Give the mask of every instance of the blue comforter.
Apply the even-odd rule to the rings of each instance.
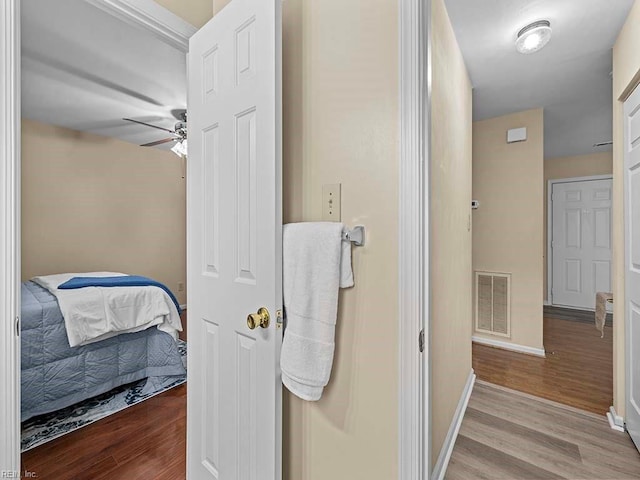
[[[149,377],[164,377],[186,374],[176,343],[171,336],[154,328],[131,334],[124,334],[85,346],[70,348],[62,315],[55,297],[45,289],[32,282],[24,282],[21,289],[22,301],[21,333],[22,337],[21,384],[22,420],[38,415],[57,410],[108,391],[118,386]]]

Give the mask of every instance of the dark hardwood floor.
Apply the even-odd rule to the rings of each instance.
[[[595,329],[593,322],[574,321],[546,312],[544,320],[544,345],[547,357],[543,358],[498,349],[473,343],[473,366],[478,379],[534,395],[602,415],[606,413],[613,400],[613,385],[612,326],[605,326],[605,338],[600,338],[600,332]]]
[[[99,421],[22,454],[23,471],[34,472],[39,480],[100,480],[104,479],[121,480],[148,479],[159,480],[178,480],[186,478],[186,383]]]

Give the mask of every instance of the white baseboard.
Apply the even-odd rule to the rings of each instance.
[[[544,300],[543,302],[543,306],[552,306],[552,303],[547,300]]]
[[[464,416],[473,388],[476,378],[473,368],[469,375],[458,404],[444,442],[432,473],[432,480],[443,480],[445,475]]]
[[[533,355],[541,357],[546,357],[545,350],[543,349],[536,348],[498,340],[485,338],[483,337],[472,336],[472,342],[485,345],[512,351],[522,353]]]
[[[624,421],[623,417],[619,416],[616,412],[615,408],[611,405],[606,415],[609,422],[611,428],[617,431],[624,432],[625,430],[624,425]]]

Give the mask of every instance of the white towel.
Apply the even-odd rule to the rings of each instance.
[[[351,243],[341,239],[344,227],[340,222],[286,224],[283,229],[283,292],[287,323],[281,353],[282,383],[293,393],[304,400],[315,401],[320,399],[324,388],[329,380],[333,361],[335,328],[337,313],[339,288],[353,287],[353,276],[351,266]]]

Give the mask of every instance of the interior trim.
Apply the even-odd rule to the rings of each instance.
[[[431,454],[430,401],[430,371],[429,272],[429,177],[431,74],[431,36],[430,32],[431,0],[399,0],[399,129],[400,157],[399,176],[399,283],[398,287],[399,359],[398,479],[411,480],[430,478]],[[419,333],[424,328],[424,352],[419,351]]]
[[[624,103],[634,91],[640,84],[640,68],[632,78],[630,82],[624,90],[618,99],[620,102]]]
[[[458,404],[448,431],[442,448],[434,469],[432,479],[435,480],[440,480],[444,479],[446,472],[455,444],[473,389],[476,380],[476,376],[472,368],[458,403]]]
[[[0,464],[0,472],[4,475],[20,477],[20,342],[19,333],[20,237],[20,133],[21,123],[20,100],[20,0],[3,0],[0,4],[0,106],[0,190],[0,289],[0,386]]]
[[[472,342],[502,349],[546,358],[546,354],[544,349],[527,346],[504,341],[475,336],[472,336]]]
[[[610,406],[609,410],[606,414],[609,424],[611,429],[622,432],[626,431],[625,430],[623,417],[619,416],[615,410],[614,406]]]
[[[87,2],[123,21],[147,30],[155,35],[159,39],[183,52],[188,53],[189,39],[198,29],[152,0],[84,0]]]

